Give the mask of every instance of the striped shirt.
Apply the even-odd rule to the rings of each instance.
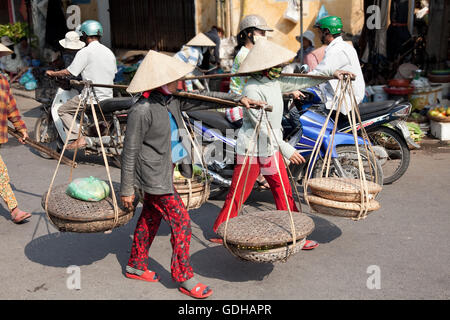
[[[188,63],[192,65],[197,66],[201,65],[201,64],[203,60],[203,55],[200,48],[199,47],[187,46],[183,46],[181,50],[175,54],[175,58],[176,58],[186,63]],[[192,91],[193,89],[192,80],[186,80],[185,83],[188,89],[188,91]],[[197,79],[195,83],[200,83]],[[193,75],[191,72],[189,75]]]
[[[4,76],[0,74],[0,144],[6,143],[8,140],[8,120],[12,122],[14,126],[17,130],[27,130],[25,123],[21,118],[19,111],[16,105],[16,101],[11,92],[8,80]]]
[[[249,78],[250,77],[231,77],[230,82],[230,92],[238,94],[242,94],[244,88]],[[242,46],[236,56],[233,62],[233,67],[232,65],[231,73],[237,73],[240,66],[247,56],[250,50],[244,46]],[[243,114],[242,107],[235,107],[233,108],[227,108],[225,111],[226,118],[232,123],[238,121],[243,118]]]

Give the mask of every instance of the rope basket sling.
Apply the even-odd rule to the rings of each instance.
[[[363,126],[350,78],[340,79],[332,102],[332,106],[313,149],[304,180],[304,196],[307,203],[314,212],[335,216],[349,218],[356,221],[366,218],[369,213],[379,209],[380,205],[375,199],[382,189],[381,185],[377,182],[382,179],[378,175],[376,168],[376,157],[367,134]],[[352,134],[355,142],[358,164],[358,178],[336,177],[330,177],[331,165],[331,154],[340,114],[343,107],[347,109],[347,116],[352,129]],[[336,112],[333,130],[332,129],[329,145],[323,156],[321,152],[325,133],[334,108],[335,106]],[[322,162],[319,177],[312,178],[313,168]],[[366,173],[361,153],[365,155],[365,159],[370,171]],[[359,143],[357,132],[359,128],[363,144]],[[345,98],[350,96],[350,101]]]
[[[110,231],[115,228],[125,224],[131,220],[134,214],[135,210],[128,210],[117,203],[118,192],[120,185],[112,182],[111,176],[105,150],[102,142],[100,129],[96,113],[93,102],[93,97],[96,99],[97,105],[100,105],[90,84],[86,83],[81,95],[80,101],[78,105],[57,165],[47,192],[43,195],[41,203],[50,222],[61,232],[68,232],[89,233]],[[79,112],[82,108],[81,114],[80,127],[78,138],[80,138],[84,115],[85,111],[88,105],[89,100],[95,125],[99,138],[106,171],[111,192],[109,196],[102,200],[97,202],[84,201],[73,198],[66,194],[67,185],[63,185],[53,186],[65,151]],[[77,153],[77,148],[74,153],[70,173],[69,184],[72,180],[72,174]],[[138,194],[135,194],[134,209],[139,201]],[[104,118],[101,108],[100,110],[104,121]]]
[[[202,173],[202,176],[195,176],[191,179],[183,178],[175,178],[173,182],[174,186],[181,198],[187,210],[192,210],[200,208],[204,203],[208,200],[210,192],[210,179],[208,179],[206,174]]]
[[[174,180],[174,186],[183,201],[187,210],[192,210],[200,208],[208,200],[210,193],[211,178],[208,175],[207,165],[202,152],[199,151],[200,145],[196,138],[194,129],[192,127],[189,121],[187,121],[183,121],[184,127],[192,145],[191,154],[195,154],[200,159],[203,170],[201,175],[197,176],[193,175],[191,179],[189,179],[182,177]],[[186,124],[186,122],[189,122],[189,130]],[[183,116],[188,117],[188,116],[185,112]]]
[[[223,238],[223,243],[227,250],[233,255],[242,260],[260,263],[284,262],[294,254],[300,252],[306,242],[306,238],[314,229],[314,223],[312,219],[301,212],[301,207],[300,198],[296,186],[289,168],[286,164],[284,157],[282,157],[292,183],[297,194],[300,213],[293,213],[288,201],[286,190],[282,179],[280,178],[284,196],[288,210],[284,211],[272,210],[274,211],[260,211],[239,215],[242,209],[244,189],[241,195],[238,207],[238,216],[230,220],[230,215],[232,206],[229,208],[226,221],[219,226],[217,234]],[[280,146],[268,119],[266,110],[260,110],[261,113],[257,125],[249,142],[243,164],[238,176],[237,185],[240,184],[246,165],[250,159],[250,148],[253,155],[259,135],[263,119],[265,115],[268,135],[273,148],[274,137],[279,148]],[[276,156],[274,157],[277,174],[281,177],[280,167]],[[246,186],[250,169],[250,165],[248,167],[243,185]],[[230,202],[234,202],[236,195],[236,189],[235,189]],[[253,144],[252,148],[248,147]]]

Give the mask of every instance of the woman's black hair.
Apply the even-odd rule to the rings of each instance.
[[[246,40],[249,39],[254,43],[254,38],[253,40],[254,31],[258,28],[252,27],[242,30],[237,36],[237,45],[235,48],[234,57],[236,56],[240,49],[244,46],[245,46]],[[251,35],[249,36],[248,34],[250,33]]]
[[[14,59],[15,59],[17,55],[16,54],[14,48],[14,44],[7,47],[12,51],[14,52],[11,54],[11,58]]]

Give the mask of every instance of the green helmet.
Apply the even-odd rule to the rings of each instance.
[[[86,20],[81,24],[80,31],[83,35],[90,36],[100,36],[100,38],[103,34],[103,30],[102,26],[98,21],[92,20]]]
[[[328,16],[319,20],[315,25],[315,27],[322,29],[328,29],[330,33],[332,35],[341,33],[343,29],[343,26],[341,18],[336,16]]]

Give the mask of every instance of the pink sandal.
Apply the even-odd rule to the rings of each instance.
[[[17,224],[25,220],[26,219],[31,217],[31,214],[27,212],[25,212],[17,208],[16,208],[11,212],[12,220],[13,222]]]
[[[157,273],[149,270],[147,270],[141,275],[139,275],[126,272],[126,277],[133,279],[145,281],[150,282],[157,282],[159,281],[159,277]]]
[[[207,286],[203,284],[199,283],[190,291],[182,287],[179,287],[179,290],[183,293],[191,297],[193,297],[199,299],[203,299],[208,297],[212,295],[213,291]]]
[[[303,250],[311,250],[319,246],[319,245],[316,241],[312,240],[306,240],[305,244],[302,249]]]

